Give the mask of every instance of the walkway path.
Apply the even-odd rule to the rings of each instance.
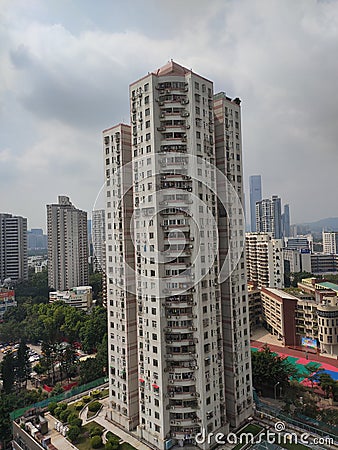
[[[114,434],[121,438],[123,441],[128,443],[138,450],[153,450],[145,444],[140,442],[138,438],[131,435],[125,431],[121,428],[117,426],[110,421],[106,419],[106,414],[108,407],[109,399],[107,398],[101,401],[103,407],[98,415],[88,420],[83,418],[87,417],[85,412],[80,416],[83,420],[83,425],[89,422],[94,421],[104,427],[107,431],[111,431]]]

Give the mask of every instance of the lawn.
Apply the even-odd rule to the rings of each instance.
[[[124,442],[119,446],[119,450],[136,450],[133,446],[128,443]]]
[[[255,436],[263,429],[261,426],[254,424],[250,424],[246,426],[237,433],[236,434],[237,437],[239,437],[244,434],[251,434],[254,436]],[[239,450],[246,445],[246,441],[244,438],[243,443],[238,443],[234,448],[233,446],[233,450]]]
[[[87,437],[83,436],[86,432],[89,434],[91,429],[95,426],[96,427],[102,429],[100,430],[104,430],[104,427],[94,421],[92,422],[87,424],[82,427],[82,435],[77,443],[76,446],[79,450],[92,450],[92,448],[90,442],[90,437]],[[104,444],[101,448],[102,449],[104,448]]]

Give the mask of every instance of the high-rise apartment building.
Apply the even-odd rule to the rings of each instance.
[[[322,234],[323,246],[323,253],[328,254],[338,254],[338,231],[332,231],[328,232],[323,230]]]
[[[27,219],[19,216],[13,216],[12,214],[0,213],[0,283],[2,283],[9,278],[13,281],[26,280],[28,279],[28,265],[27,242]]]
[[[112,420],[128,430],[135,429],[139,423],[139,415],[140,401],[146,399],[139,397],[142,384],[144,367],[138,365],[138,333],[144,333],[142,321],[142,297],[140,293],[139,306],[141,315],[137,315],[137,305],[135,291],[135,252],[130,229],[133,212],[133,193],[131,189],[132,163],[131,129],[129,125],[120,124],[103,131],[106,188],[106,263],[107,295],[109,354],[109,379],[111,407],[109,413]],[[149,346],[150,339],[153,338],[152,334],[147,336],[149,342],[144,344]],[[156,338],[160,342],[160,335]],[[154,332],[159,333],[157,328]]]
[[[49,286],[59,290],[66,290],[76,286],[84,286],[88,284],[88,251],[87,228],[87,213],[75,207],[67,196],[58,196],[58,204],[53,204],[47,205],[47,223],[48,245],[48,280]]]
[[[221,284],[222,331],[225,384],[226,416],[231,426],[236,427],[246,419],[251,410],[251,368],[249,314],[246,272],[244,248],[245,234],[245,224],[242,210],[244,203],[241,126],[241,113],[240,100],[236,98],[232,100],[223,93],[214,95],[215,144],[216,158],[216,166],[226,177],[239,201],[236,205],[231,198],[227,199],[228,209],[227,214],[223,214],[220,207],[218,212],[219,252],[219,264],[221,268],[229,254],[234,256],[237,262],[232,268],[230,276]],[[217,188],[219,194],[224,188],[219,182]],[[229,196],[231,190],[229,188],[224,190]]]
[[[93,267],[95,272],[105,272],[106,261],[105,260],[106,256],[105,255],[105,212],[104,208],[99,210],[93,210],[91,224],[92,228],[91,232],[92,236],[93,254]]]
[[[285,239],[286,238],[291,236],[290,217],[290,209],[289,204],[285,204],[284,207],[284,211],[281,217],[282,225],[282,235]]]
[[[256,219],[256,203],[261,201],[262,199],[262,190],[261,175],[254,175],[249,177],[249,182],[250,204],[250,231],[252,232],[256,232],[257,230]]]
[[[273,239],[270,233],[246,233],[246,248],[247,270],[247,276],[248,280],[258,287],[284,288],[284,271],[283,248],[283,242],[279,239]]]
[[[244,259],[239,255],[239,262],[226,280],[219,285],[219,271],[228,251],[232,254],[240,253],[240,244],[244,245],[244,218],[241,208],[225,211],[217,206],[217,189],[223,189],[215,164],[228,179],[241,202],[243,194],[242,173],[240,100],[227,98],[223,93],[213,96],[213,82],[171,61],[156,72],[151,73],[130,85],[131,127],[121,124],[103,131],[106,185],[107,306],[109,320],[110,418],[130,430],[137,426],[140,438],[156,448],[167,449],[176,444],[195,444],[194,436],[204,430],[208,433],[227,432],[230,424],[236,426],[252,414],[252,392],[250,372],[249,322]],[[205,442],[200,448],[209,449],[213,444]],[[227,212],[230,221],[223,220]]]
[[[272,237],[275,239],[281,239],[282,237],[281,205],[281,199],[277,196],[272,196],[272,199],[264,199],[261,201],[256,203],[256,231],[265,233],[267,232],[272,233]]]

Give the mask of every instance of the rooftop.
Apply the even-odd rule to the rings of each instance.
[[[338,292],[338,285],[334,283],[326,281],[327,282],[320,282],[315,284],[322,286],[327,289],[330,289],[334,291]]]

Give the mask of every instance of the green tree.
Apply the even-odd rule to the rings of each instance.
[[[102,341],[107,329],[107,312],[105,308],[98,306],[99,307],[94,307],[90,315],[87,316],[87,319],[80,331],[80,337],[84,351],[89,352],[93,352],[98,346]]]
[[[275,353],[271,351],[269,347],[266,344],[260,351],[252,352],[252,368],[253,384],[257,390],[267,388],[270,393],[274,390],[277,384],[285,389],[289,384],[291,378],[296,375],[296,370],[293,365],[288,362],[286,358],[281,357]]]
[[[68,432],[67,431],[67,436],[72,443],[76,443],[79,437],[81,432],[80,428],[76,425],[72,425],[74,426],[70,426]]]
[[[329,397],[333,397],[335,392],[336,385],[336,381],[328,374],[324,372],[320,374],[319,379],[319,385],[321,388],[325,393],[327,398]]]
[[[102,447],[103,443],[102,442],[102,438],[99,436],[93,436],[90,441],[90,443],[93,449],[97,449],[101,447]]]
[[[21,388],[23,384],[26,389],[27,387],[27,382],[30,378],[31,368],[31,364],[29,360],[29,349],[25,342],[21,341],[16,355],[15,362],[15,378],[20,388]]]
[[[1,369],[3,384],[3,388],[5,393],[10,393],[13,389],[15,377],[15,360],[13,354],[14,353],[10,353],[6,355],[5,356],[2,362]]]
[[[299,282],[303,279],[306,278],[310,278],[314,275],[308,272],[298,272],[296,273],[292,273],[290,274],[291,286],[296,287],[297,287],[298,283]]]

